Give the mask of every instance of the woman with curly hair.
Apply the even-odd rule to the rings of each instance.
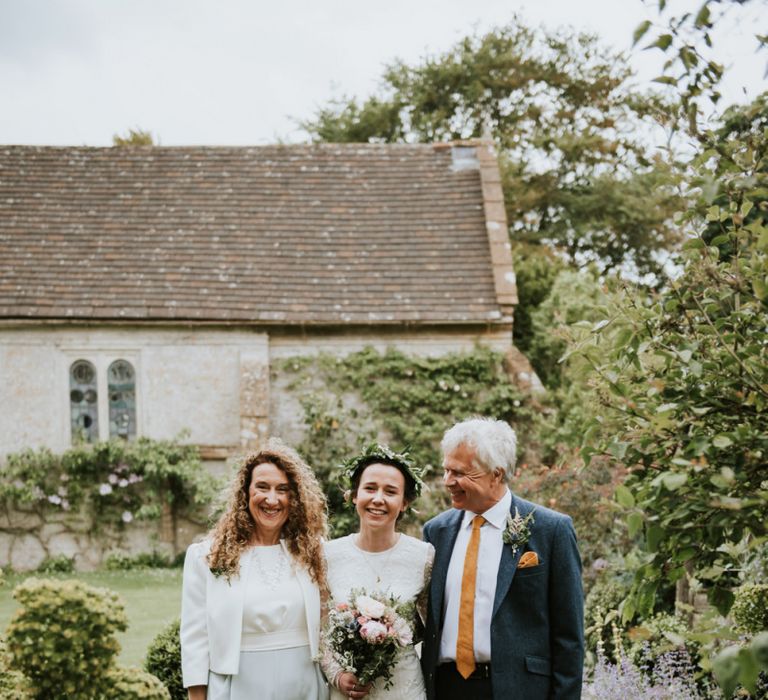
[[[293,449],[271,439],[262,449],[246,458],[234,477],[227,508],[205,540],[189,546],[184,567],[181,622],[182,674],[191,700],[300,700],[319,700],[327,698],[327,686],[313,658],[317,655],[320,623],[320,588],[325,585],[325,566],[321,542],[327,530],[324,497],[311,470]]]

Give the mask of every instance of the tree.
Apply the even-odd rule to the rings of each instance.
[[[113,146],[118,147],[145,146],[152,146],[156,145],[151,132],[140,129],[134,129],[130,128],[127,136],[121,136],[117,134],[113,135]]]
[[[678,16],[669,14],[666,0],[656,0],[659,16],[664,18],[666,22],[646,49],[659,49],[668,56],[663,68],[663,74],[654,80],[659,83],[675,86],[679,91],[681,113],[687,116],[689,134],[696,136],[700,135],[700,118],[702,114],[702,99],[716,106],[722,96],[718,89],[725,68],[710,55],[713,47],[712,30],[729,12],[746,5],[767,4],[765,0],[703,0],[697,12],[686,12]],[[634,43],[638,44],[653,26],[652,20],[645,20],[634,31]],[[768,34],[755,34],[757,48],[764,48],[768,43]]]
[[[384,71],[382,92],[363,101],[345,98],[331,103],[301,125],[315,141],[427,142],[492,136],[499,150],[507,211],[514,240],[552,244],[577,264],[597,263],[603,271],[634,267],[642,273],[661,270],[655,252],[673,247],[677,241],[676,230],[669,225],[670,214],[679,204],[674,166],[666,165],[645,143],[660,124],[669,125],[669,107],[656,95],[639,93],[629,88],[630,72],[623,57],[603,48],[592,35],[571,36],[532,30],[517,21],[481,36],[468,36],[442,55],[430,57],[414,67],[397,60]]]
[[[698,199],[680,221],[700,231],[685,244],[684,274],[648,304],[630,300],[611,319],[592,328],[578,352],[592,364],[600,378],[600,391],[605,409],[585,441],[586,455],[605,451],[629,465],[633,473],[616,497],[627,509],[630,535],[641,536],[642,562],[623,612],[627,620],[637,611],[646,615],[654,606],[657,587],[663,579],[699,581],[722,614],[729,610],[740,569],[768,535],[768,482],[765,470],[768,447],[768,235],[765,214],[768,209],[768,103],[765,94],[752,104],[727,111],[722,129],[707,136],[709,146],[695,161]],[[713,223],[721,230],[715,238],[709,235]]]

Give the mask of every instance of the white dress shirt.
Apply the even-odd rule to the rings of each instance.
[[[502,499],[484,513],[480,513],[486,520],[480,531],[474,610],[474,656],[478,663],[491,662],[491,621],[496,590],[498,571],[503,548],[503,533],[511,506],[511,492],[507,489]],[[477,514],[466,510],[453,549],[447,574],[443,604],[443,625],[439,657],[440,663],[455,661],[458,632],[458,625],[461,590],[465,557],[472,529],[472,521]]]

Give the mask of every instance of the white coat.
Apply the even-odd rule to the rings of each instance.
[[[209,539],[188,547],[184,566],[180,633],[183,683],[184,687],[208,684],[209,670],[222,675],[237,675],[239,668],[240,648],[243,618],[244,593],[249,573],[248,568],[249,556],[241,559],[239,575],[227,579],[223,576],[213,576],[206,561],[211,543]],[[320,622],[320,598],[319,589],[303,566],[296,564],[294,568],[303,596],[312,658],[318,655]],[[293,561],[283,540],[281,544],[286,555]]]

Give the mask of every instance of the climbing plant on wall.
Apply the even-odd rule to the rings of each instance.
[[[509,421],[517,430],[520,438],[519,453],[524,454],[528,444],[528,427],[535,416],[529,397],[514,385],[504,368],[502,354],[483,348],[436,357],[412,357],[393,349],[381,353],[370,347],[343,357],[321,355],[317,358],[284,359],[277,370],[293,376],[288,388],[298,396],[304,412],[305,437],[299,449],[315,470],[325,489],[336,535],[348,531],[355,521],[351,511],[345,508],[341,492],[335,481],[335,466],[372,438],[388,441],[397,450],[408,446],[415,460],[428,468],[431,477],[440,475],[439,443],[445,429],[455,422],[474,414],[486,415]],[[421,519],[432,514],[442,502],[442,491],[432,490],[418,507]]]

